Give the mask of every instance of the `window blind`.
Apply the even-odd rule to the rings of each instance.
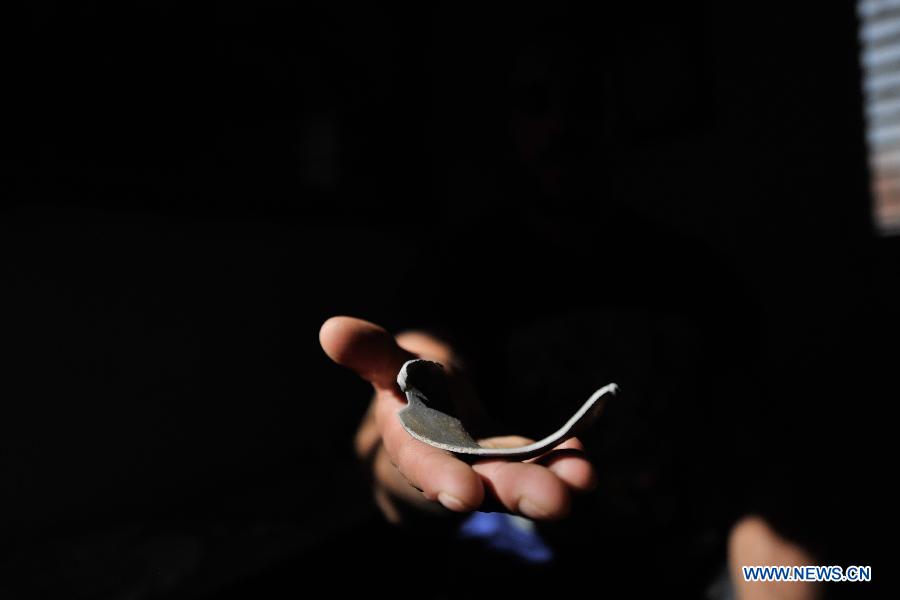
[[[900,0],[859,0],[857,6],[860,19],[860,36],[862,51],[863,82],[870,170],[872,177],[872,191],[874,202],[874,222],[882,234],[900,234]]]

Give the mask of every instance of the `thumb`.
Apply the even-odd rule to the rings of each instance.
[[[324,351],[333,361],[354,371],[378,389],[394,389],[396,385],[396,376],[404,362],[416,357],[397,344],[393,336],[381,327],[365,320],[344,316],[329,318],[322,326],[319,335],[320,343]]]

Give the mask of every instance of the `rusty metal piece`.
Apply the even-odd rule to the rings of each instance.
[[[528,445],[511,448],[489,448],[480,446],[465,429],[461,421],[436,408],[450,406],[445,372],[439,363],[418,359],[407,361],[399,371],[397,382],[407,398],[409,404],[398,411],[398,417],[408,433],[415,438],[432,446],[460,455],[469,455],[475,458],[498,458],[521,461],[540,456],[587,428],[601,412],[606,400],[617,393],[618,387],[614,382],[597,390],[590,397],[560,429],[544,438]]]

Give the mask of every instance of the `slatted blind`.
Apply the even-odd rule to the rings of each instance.
[[[900,0],[859,0],[857,5],[861,26],[862,63],[864,75],[864,88],[867,129],[867,138],[874,204],[874,221],[883,234],[900,234]]]

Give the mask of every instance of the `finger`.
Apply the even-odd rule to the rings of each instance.
[[[373,473],[377,484],[375,488],[388,493],[388,498],[401,500],[402,504],[424,509],[432,508],[438,510],[440,505],[425,498],[423,493],[411,485],[402,475],[393,463],[383,445],[380,445],[376,453],[373,463]],[[380,506],[384,512],[386,506]]]
[[[395,389],[396,385],[395,377],[405,361],[415,358],[412,354],[401,348],[387,331],[374,323],[351,317],[339,316],[328,319],[321,327],[319,336],[321,345],[326,354],[335,362],[352,370],[371,383],[378,389]]]
[[[568,488],[557,476],[548,469],[536,464],[494,460],[480,462],[472,467],[483,479],[485,487],[510,511],[517,512],[529,518],[551,520],[564,517],[570,509],[570,500]]]
[[[429,500],[437,500],[448,509],[459,512],[469,512],[479,508],[484,498],[484,487],[477,473],[468,465],[447,452],[433,447],[411,438],[401,444],[396,458],[399,472]]]
[[[576,438],[570,438],[556,447],[549,453],[526,462],[534,463],[547,467],[572,489],[581,492],[590,491],[596,487],[597,481],[595,470],[584,454],[583,444]],[[491,437],[483,440],[479,440],[479,444],[488,448],[503,448],[518,447],[533,443],[532,439],[515,435]]]
[[[478,444],[486,448],[511,448],[524,446],[533,443],[535,440],[526,437],[514,435],[508,435],[506,436],[496,436],[478,440]]]
[[[385,449],[392,462],[411,485],[420,490],[427,499],[438,501],[450,510],[465,512],[477,509],[483,501],[484,491],[481,479],[468,465],[447,452],[431,446],[415,439],[405,430],[396,415],[396,410],[404,404],[394,393],[383,391],[376,396],[376,421],[381,430]]]
[[[535,463],[545,466],[571,488],[579,492],[586,492],[595,489],[597,485],[596,471],[584,453],[583,444],[576,438],[571,438],[558,446],[551,452],[534,460]]]

